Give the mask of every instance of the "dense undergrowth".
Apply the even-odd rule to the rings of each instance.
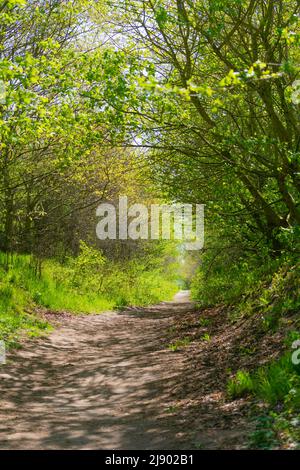
[[[32,256],[26,255],[11,255],[8,261],[6,255],[0,252],[0,339],[4,339],[8,346],[15,346],[20,332],[25,332],[30,335],[38,335],[49,329],[49,325],[33,313],[37,306],[56,311],[67,311],[75,313],[88,313],[99,312],[110,309],[123,307],[127,305],[145,305],[172,298],[176,291],[176,262],[167,262],[163,255],[160,259],[155,259],[150,255],[144,258],[143,263],[132,260],[123,263],[119,262],[108,261],[100,252],[82,243],[80,255],[75,258],[69,258],[63,265],[55,260],[48,259],[43,261],[41,273],[37,273],[36,262]]]
[[[293,343],[287,342],[290,347],[279,359],[273,361],[267,365],[260,367],[251,373],[245,370],[239,370],[236,374],[227,384],[227,390],[228,396],[232,399],[243,397],[249,395],[262,402],[265,406],[265,412],[258,415],[255,419],[256,429],[250,436],[249,446],[259,448],[285,447],[292,448],[299,448],[300,438],[300,367],[299,363],[300,349],[294,351],[294,361],[291,347]],[[300,336],[297,332],[293,332],[288,339],[299,338]]]
[[[263,262],[251,257],[245,260],[245,256],[235,262],[224,263],[224,257],[218,262],[210,264],[211,258],[205,259],[192,283],[192,295],[201,306],[228,305],[232,321],[238,321],[252,316],[260,319],[260,330],[263,335],[276,335],[280,331],[283,353],[274,352],[275,359],[266,358],[264,365],[257,366],[256,370],[244,368],[236,371],[227,384],[227,395],[229,399],[238,399],[242,397],[250,397],[259,405],[255,413],[255,430],[250,437],[250,447],[259,448],[275,448],[280,447],[299,448],[300,444],[300,364],[300,347],[295,343],[300,337],[300,265],[295,255],[285,254],[275,259],[267,256]]]

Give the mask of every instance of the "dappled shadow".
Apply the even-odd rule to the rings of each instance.
[[[199,361],[191,362],[190,357],[181,352],[175,353],[166,347],[166,334],[177,320],[186,315],[195,315],[193,306],[184,295],[174,301],[147,308],[130,308],[122,312],[110,312],[99,315],[80,316],[63,319],[62,326],[46,338],[26,342],[22,350],[8,355],[9,363],[0,369],[1,408],[0,413],[0,448],[5,449],[193,449],[200,444],[208,448],[223,447],[222,439],[234,443],[241,430],[236,427],[226,427],[235,411],[225,406],[216,395],[218,391],[218,369],[216,372],[213,356],[210,364],[208,356],[204,354],[205,361],[199,369]],[[212,387],[212,377],[215,373],[214,382]]]
[[[185,444],[181,439],[180,420],[168,415],[168,407],[181,370],[180,364],[169,351],[165,349],[160,339],[161,330],[167,328],[169,319],[177,309],[176,303],[134,311],[130,309],[124,312],[68,318],[61,327],[47,338],[28,342],[21,351],[8,355],[8,364],[0,370],[1,385],[0,438],[0,448],[10,449],[101,448],[133,449],[176,448]],[[181,304],[178,310],[190,307],[189,303]]]

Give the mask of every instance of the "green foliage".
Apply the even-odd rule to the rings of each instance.
[[[227,384],[227,392],[230,398],[238,398],[250,393],[254,395],[268,404],[273,407],[279,403],[283,404],[289,411],[300,411],[300,397],[299,392],[300,388],[300,367],[292,363],[291,352],[287,352],[278,360],[273,361],[268,365],[260,367],[256,372],[250,373],[246,371],[238,371],[234,378],[230,379]]]
[[[200,258],[201,262],[192,280],[191,287],[192,297],[203,307],[219,304],[236,305],[249,297],[263,288],[264,283],[271,282],[273,273],[279,268],[283,261],[280,259],[271,258],[266,247],[262,243],[258,250],[252,251],[251,247],[243,237],[243,226],[238,225],[234,225],[229,229],[225,228],[219,233],[216,225],[216,232],[210,228],[206,230],[206,245],[208,248],[201,253]],[[235,240],[233,244],[231,240]]]
[[[29,337],[37,337],[42,335],[47,332],[51,331],[51,326],[45,321],[43,321],[35,316],[34,314],[29,314],[22,312],[14,311],[16,312],[9,311],[6,313],[2,313],[0,316],[0,339],[4,340],[7,348],[17,348],[19,345],[19,340],[21,335],[25,335]]]
[[[176,291],[177,266],[175,258],[169,260],[170,252],[168,244],[162,245],[158,251],[153,247],[144,253],[143,260],[139,256],[122,262],[112,260],[108,261],[100,251],[81,242],[81,250],[79,256],[69,260],[68,266],[57,271],[56,277],[61,281],[65,275],[65,268],[69,272],[67,281],[70,288],[87,295],[92,292],[105,299],[114,307],[124,307],[128,305],[145,305],[171,299]],[[177,255],[173,252],[173,257]]]
[[[235,318],[252,315],[259,315],[261,319],[261,326],[263,330],[268,331],[276,330],[285,317],[296,314],[300,305],[300,266],[294,257],[284,256],[275,260],[268,257],[262,262],[253,257],[246,261],[238,258],[234,264],[230,262],[226,263],[225,255],[211,265],[211,254],[204,253],[203,261],[192,282],[192,295],[199,305],[203,307],[219,304],[232,305],[231,316]]]
[[[50,326],[44,321],[38,318],[33,314],[25,313],[27,309],[32,307],[33,303],[32,296],[25,286],[27,274],[31,273],[29,269],[23,271],[23,267],[28,264],[24,257],[19,257],[14,260],[14,269],[8,272],[3,267],[3,263],[6,259],[0,252],[0,339],[3,339],[8,347],[17,347],[21,330],[28,336],[38,336],[49,330]]]
[[[188,338],[182,338],[184,339],[177,340],[174,342],[169,344],[168,347],[171,351],[175,352],[189,345],[191,341],[191,339],[187,337]]]
[[[16,341],[20,332],[24,330],[31,336],[35,336],[48,328],[47,323],[40,320],[33,314],[24,313],[27,311],[34,311],[34,306],[39,306],[56,311],[68,311],[76,313],[93,313],[128,305],[145,305],[171,299],[177,290],[175,265],[165,264],[164,258],[152,259],[155,268],[147,266],[151,255],[144,259],[144,264],[133,260],[124,263],[109,261],[104,257],[102,253],[82,242],[78,258],[70,258],[67,263],[63,265],[54,260],[44,260],[41,275],[37,274],[32,256],[26,255],[11,255],[7,266],[7,255],[0,253],[0,339],[5,339],[8,345],[13,345]]]
[[[249,372],[240,370],[242,371],[237,372],[235,377],[234,378],[229,380],[227,384],[227,393],[230,398],[234,399],[242,397],[246,395],[247,395],[253,391],[253,382]]]
[[[299,424],[297,420],[300,410],[300,366],[293,364],[292,359],[293,350],[292,343],[300,338],[299,331],[291,331],[285,342],[288,350],[281,358],[272,361],[268,364],[251,373],[239,371],[227,384],[227,394],[233,399],[249,394],[266,403],[271,411],[265,416],[259,417],[256,424],[256,430],[251,434],[249,443],[250,447],[267,449],[277,447],[279,443],[285,442],[290,446],[297,447],[300,439]],[[288,322],[293,321],[296,327],[298,325],[297,314],[299,310],[299,264],[286,261],[278,260],[271,265],[273,269],[257,280],[240,299],[234,310],[236,316],[245,315],[259,315],[261,319],[261,328],[267,332],[272,333],[283,321]]]
[[[250,434],[249,439],[249,447],[256,449],[262,449],[266,450],[274,448],[278,443],[278,441],[275,430],[273,428],[274,420],[271,416],[265,415],[267,416],[260,416],[256,421],[256,428],[254,432]]]
[[[199,325],[202,327],[206,327],[210,325],[211,321],[211,320],[206,318],[200,317],[199,321]]]
[[[299,446],[300,436],[299,424],[300,402],[300,366],[293,364],[291,351],[287,351],[281,358],[274,360],[269,364],[261,367],[257,370],[251,373],[244,371],[238,371],[234,377],[227,382],[227,394],[232,399],[239,398],[251,394],[268,405],[268,411],[264,415],[256,417],[255,431],[249,435],[249,448],[270,449],[276,447],[281,442],[286,442],[294,448]],[[295,333],[288,338],[288,343],[295,337],[299,338],[299,334]]]
[[[211,340],[211,336],[207,333],[205,333],[202,337],[201,339],[204,341],[210,342],[209,341]]]
[[[293,384],[297,377],[296,373],[296,369],[291,360],[291,353],[287,353],[278,361],[273,362],[268,366],[261,368],[255,373],[254,382],[254,391],[256,395],[264,401],[271,405],[274,405],[279,402],[283,402],[292,388],[293,388]]]

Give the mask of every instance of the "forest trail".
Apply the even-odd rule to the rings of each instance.
[[[62,317],[61,326],[45,338],[25,342],[22,349],[8,355],[8,363],[0,369],[0,449],[188,449],[197,448],[195,439],[189,434],[191,422],[184,414],[174,412],[178,385],[183,379],[185,367],[185,356],[171,351],[162,340],[165,331],[169,329],[173,319],[191,310],[192,306],[184,292],[178,294],[173,302],[167,302],[151,307],[140,309],[130,309],[122,313],[111,312],[95,315]],[[220,446],[213,427],[210,433],[205,432],[207,449]],[[201,421],[201,415],[196,419]],[[206,373],[204,369],[203,381]]]

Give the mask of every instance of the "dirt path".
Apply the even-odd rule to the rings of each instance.
[[[192,447],[184,439],[181,420],[168,411],[173,401],[172,392],[183,369],[183,362],[161,344],[161,332],[168,328],[171,317],[187,311],[191,306],[184,295],[180,294],[173,303],[168,303],[142,310],[67,318],[62,321],[62,326],[46,338],[27,342],[21,350],[8,356],[8,364],[0,369],[0,449],[171,449]]]
[[[251,409],[251,400],[243,399],[228,402],[225,391],[229,368],[237,369],[256,362],[256,357],[241,355],[240,351],[249,348],[257,339],[248,334],[255,329],[245,321],[234,325],[228,320],[226,311],[216,308],[199,311],[188,301],[187,293],[179,293],[174,301],[147,308],[85,316],[61,316],[61,326],[46,338],[26,341],[22,349],[8,356],[8,364],[0,368],[0,449],[118,449],[122,450],[143,449],[244,449],[250,429],[249,413]],[[167,345],[182,340],[184,345],[172,351]],[[259,340],[265,355],[268,345]],[[274,350],[274,344],[270,344],[269,350]]]

